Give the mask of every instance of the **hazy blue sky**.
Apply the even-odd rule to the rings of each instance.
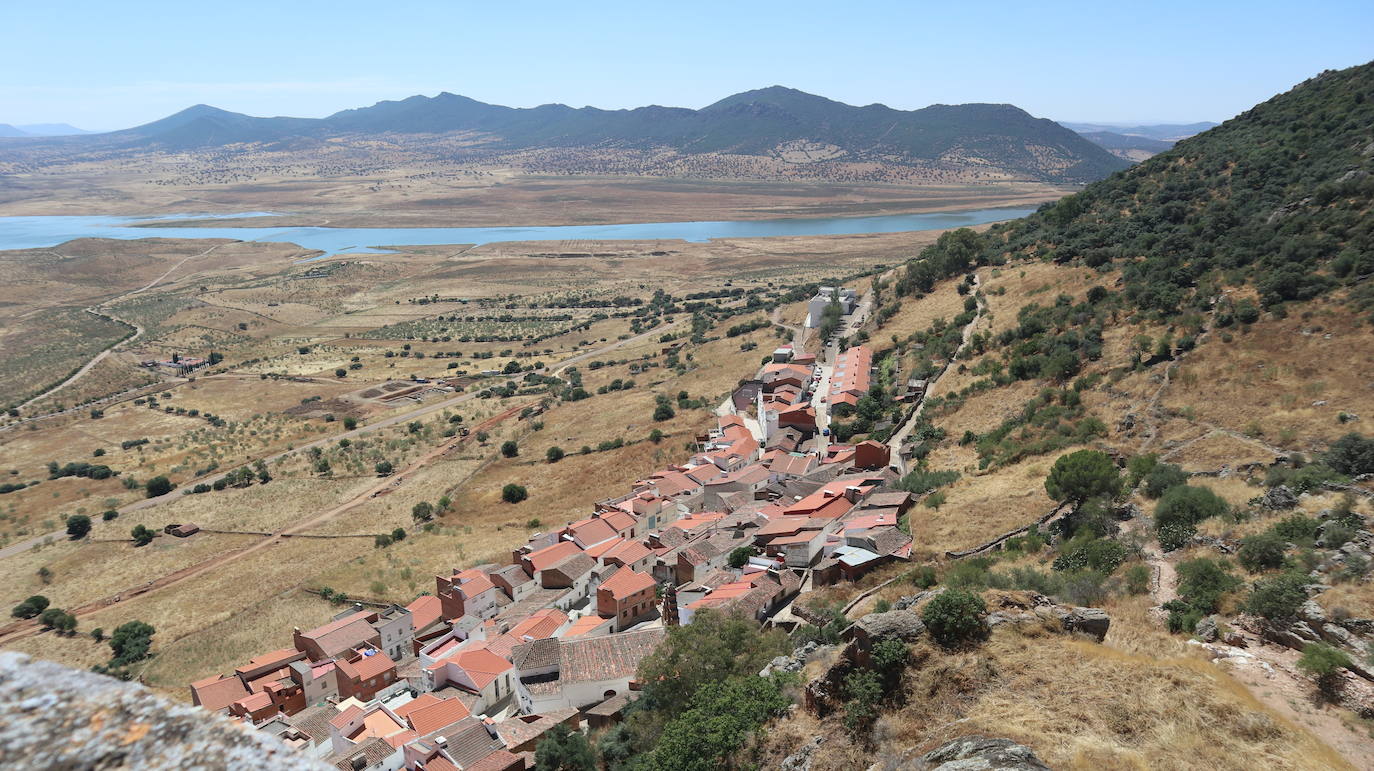
[[[216,3],[91,0],[52,2],[0,1],[0,123],[68,122],[97,130],[141,124],[199,102],[257,115],[323,116],[341,109],[444,90],[515,107],[551,102],[617,108],[654,103],[697,108],[738,91],[780,83],[854,104],[880,102],[906,110],[934,103],[1005,102],[1057,120],[1174,121],[1222,120],[1324,69],[1348,67],[1374,58],[1374,1],[1026,2],[835,2],[574,2],[473,2],[246,0]]]

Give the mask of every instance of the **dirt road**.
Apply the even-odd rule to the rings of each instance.
[[[413,474],[466,441],[475,441],[476,434],[488,430],[517,415],[531,404],[523,404],[511,408],[472,427],[470,435],[454,437],[429,450],[406,467],[333,508],[274,532],[261,540],[246,547],[219,555],[209,560],[187,567],[145,583],[137,585],[68,611],[79,618],[97,612],[118,602],[155,593],[280,543],[286,538],[325,523],[347,512],[386,491],[397,489]],[[26,620],[13,623],[0,629],[0,644],[33,635],[43,630],[36,620]]]

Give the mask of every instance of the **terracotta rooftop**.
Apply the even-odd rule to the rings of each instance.
[[[368,611],[360,611],[343,618],[301,634],[303,638],[314,641],[325,656],[335,656],[360,645],[377,636],[377,631],[370,625],[370,619],[376,614]]]
[[[622,600],[636,593],[652,589],[655,585],[655,581],[650,575],[629,569],[621,569],[600,585],[598,592],[604,591],[609,593],[615,600]]]
[[[376,677],[389,670],[394,669],[395,663],[383,652],[377,651],[369,655],[365,655],[355,661],[338,660],[339,671],[352,680],[363,681]]]
[[[228,677],[218,675],[191,683],[193,702],[213,711],[225,709],[238,700],[248,695],[248,691],[241,680],[237,677]]]
[[[560,541],[559,543],[532,552],[525,557],[534,572],[539,572],[555,565],[571,556],[582,553],[581,548],[575,543],[568,541]]]
[[[365,761],[364,769],[381,763],[395,753],[396,749],[382,739],[374,737],[362,743],[336,759],[332,757],[335,767],[343,771],[351,771],[355,768],[352,759],[361,755]]]
[[[457,722],[471,714],[469,710],[463,703],[456,699],[444,699],[411,711],[407,714],[406,719],[413,730],[422,735],[430,733]]]
[[[442,612],[441,608],[442,604],[438,597],[431,595],[423,595],[405,607],[412,613],[412,628],[416,631],[422,630],[438,620]]]
[[[569,639],[578,637],[586,634],[600,627],[609,623],[609,620],[596,615],[587,615],[576,620],[562,635],[562,639]]]
[[[667,633],[661,629],[647,630],[565,640],[560,650],[560,680],[563,684],[633,677],[640,661],[655,649]]]

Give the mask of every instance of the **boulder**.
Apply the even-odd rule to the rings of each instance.
[[[1298,505],[1299,501],[1298,497],[1291,489],[1284,485],[1278,485],[1269,489],[1259,500],[1259,506],[1272,511],[1280,511],[1292,509]]]
[[[781,771],[810,771],[815,753],[819,748],[823,740],[823,736],[817,735],[796,751],[783,760],[780,766]]]
[[[197,706],[169,701],[139,685],[10,652],[0,652],[0,768],[21,769],[165,769],[231,768],[248,770],[329,771],[334,766],[295,751],[268,734],[245,729],[239,724]]]
[[[1366,657],[1368,650],[1367,644],[1345,628],[1336,624],[1328,623],[1319,627],[1322,638],[1331,643],[1355,653],[1361,659]]]
[[[929,771],[1049,771],[1049,767],[1029,748],[1007,739],[970,736],[955,740],[927,753],[917,763],[905,767]]]
[[[1078,607],[1070,611],[1063,622],[1066,630],[1091,636],[1100,642],[1105,638],[1110,626],[1110,617],[1103,609]]]
[[[1209,616],[1200,620],[1195,627],[1194,634],[1199,641],[1211,643],[1217,640],[1219,636],[1219,628],[1215,616]]]
[[[887,639],[896,639],[905,642],[913,642],[921,637],[926,630],[918,612],[908,609],[901,609],[878,613],[870,613],[860,618],[842,632],[842,637],[847,640],[862,638],[872,641]]]
[[[1309,623],[1315,627],[1319,627],[1327,622],[1328,618],[1324,609],[1314,600],[1308,599],[1299,607],[1298,614],[1302,620]]]

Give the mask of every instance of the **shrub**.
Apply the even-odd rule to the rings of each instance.
[[[66,532],[69,538],[73,540],[78,540],[88,535],[92,527],[92,522],[89,516],[77,514],[68,517],[66,521]]]
[[[506,440],[501,447],[501,453],[504,457],[509,458],[516,457],[519,453],[518,444],[513,440]]]
[[[1271,530],[1243,538],[1238,554],[1239,563],[1248,571],[1254,573],[1282,567],[1286,546],[1285,540]]]
[[[147,658],[155,630],[153,626],[139,621],[129,621],[117,627],[110,638],[110,647],[115,654],[110,663],[116,666],[124,666]]]
[[[665,403],[660,403],[655,409],[652,415],[653,420],[659,422],[669,420],[675,417],[675,412],[669,404]]]
[[[1229,566],[1225,561],[1206,558],[1200,558],[1179,563],[1176,569],[1178,577],[1178,590],[1180,597],[1190,605],[1205,614],[1217,612],[1223,595],[1241,586],[1242,582],[1239,578],[1231,574]]]
[[[1351,476],[1368,473],[1374,473],[1374,437],[1366,438],[1359,434],[1351,432],[1342,437],[1332,444],[1325,457],[1327,464],[1336,471]]]
[[[374,537],[374,546],[377,548],[385,548],[390,546],[394,542],[390,535],[386,534],[379,534]]]
[[[1299,609],[1308,597],[1305,588],[1308,583],[1307,577],[1296,573],[1284,573],[1256,581],[1246,602],[1247,611],[1271,620],[1288,620],[1296,618]]]
[[[34,618],[47,609],[50,603],[47,597],[40,595],[34,595],[29,597],[14,607],[11,614],[14,618],[27,619]]]
[[[552,446],[546,452],[546,459],[548,463],[557,463],[565,457],[564,451],[560,447]]]
[[[738,569],[743,567],[747,564],[750,557],[754,555],[754,549],[749,546],[741,546],[734,549],[729,553],[728,560],[730,567]]]
[[[376,463],[374,469],[378,476],[388,476],[392,474],[394,470],[394,468],[391,462],[384,460]]]
[[[140,524],[131,529],[131,538],[136,546],[143,546],[154,540],[156,533],[142,524]]]
[[[153,498],[161,496],[171,492],[174,487],[170,481],[166,476],[157,476],[148,480],[145,486],[146,498]]]
[[[426,522],[432,520],[434,516],[435,510],[433,505],[426,501],[422,501],[412,506],[412,517],[417,522]]]
[[[1345,652],[1323,643],[1310,643],[1304,647],[1297,666],[1316,680],[1320,694],[1332,701],[1336,701],[1339,696],[1342,684],[1341,670],[1353,667],[1353,662]]]
[[[1270,529],[1274,534],[1287,541],[1302,545],[1311,543],[1315,537],[1319,524],[1315,519],[1299,514],[1294,514],[1274,524]]]
[[[1055,571],[1072,571],[1090,569],[1110,575],[1124,562],[1129,553],[1126,546],[1115,540],[1079,536],[1064,546],[1059,556],[1054,560],[1053,567]]]
[[[923,565],[909,572],[908,577],[912,584],[922,589],[928,589],[938,585],[938,577],[934,568],[927,565]]]
[[[1151,570],[1145,564],[1135,564],[1128,568],[1124,575],[1127,593],[1134,595],[1141,595],[1149,592],[1152,579]]]
[[[119,513],[116,509],[109,509],[102,513],[102,521],[111,521],[119,517]]]
[[[950,589],[934,597],[922,611],[922,619],[933,639],[943,646],[952,648],[980,638],[983,632],[982,615],[986,613],[986,606],[980,595],[960,589]]]
[[[1170,489],[1187,483],[1189,476],[1179,466],[1172,464],[1157,464],[1144,476],[1144,494],[1151,499],[1158,499]]]
[[[502,488],[502,500],[508,503],[515,504],[525,500],[529,497],[526,487],[513,483],[509,483]]]
[[[1155,524],[1161,546],[1167,551],[1178,548],[1188,541],[1196,531],[1196,524],[1208,518],[1224,514],[1228,508],[1226,502],[1209,489],[1187,485],[1181,485],[1169,489],[1161,498],[1155,509]]]

